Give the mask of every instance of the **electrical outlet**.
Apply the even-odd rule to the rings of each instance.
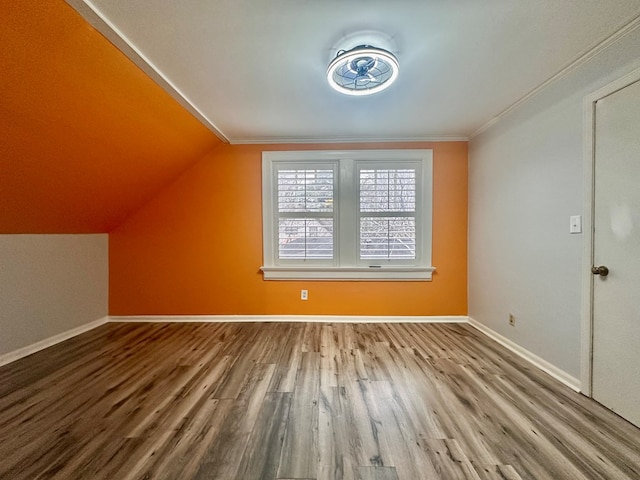
[[[510,313],[508,321],[510,326],[515,326],[515,324],[516,320],[514,315]]]
[[[308,300],[308,290],[301,290],[301,294],[300,296],[301,300]]]

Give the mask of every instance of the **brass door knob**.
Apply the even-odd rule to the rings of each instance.
[[[599,267],[594,266],[591,270],[594,275],[599,275],[605,277],[609,274],[609,269],[605,266],[597,266]]]

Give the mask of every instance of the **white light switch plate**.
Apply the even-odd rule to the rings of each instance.
[[[571,216],[570,219],[570,233],[582,233],[582,219],[581,215],[577,215],[575,216]]]

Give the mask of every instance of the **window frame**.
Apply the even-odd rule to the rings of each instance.
[[[417,160],[408,161],[404,160],[394,160],[392,165],[389,161],[373,160],[358,160],[354,162],[353,170],[355,174],[355,198],[359,203],[355,207],[356,218],[355,222],[356,234],[354,239],[356,252],[355,265],[363,267],[376,266],[404,266],[402,265],[414,266],[421,263],[423,246],[421,242],[417,240],[424,234],[424,220],[419,213],[423,209],[419,208],[425,204],[422,198],[424,194],[422,186],[424,182],[424,177],[422,173],[423,166],[421,161]],[[359,258],[361,226],[360,220],[364,217],[377,217],[379,218],[388,217],[390,212],[361,212],[359,206],[361,187],[359,176],[361,170],[369,170],[367,169],[380,170],[415,169],[416,173],[416,190],[414,216],[405,215],[416,219],[415,230],[416,239],[415,250],[416,260],[404,259],[365,259]]]
[[[401,149],[397,150],[326,150],[304,151],[262,151],[263,264],[260,268],[265,280],[357,280],[430,281],[435,268],[431,264],[432,238],[432,203],[433,151],[429,149]],[[418,166],[416,174],[416,260],[359,260],[359,168],[375,166],[382,168],[403,168],[409,165]],[[296,168],[315,168],[329,164],[336,165],[334,172],[334,255],[332,260],[303,259],[299,260],[279,259],[278,239],[277,180],[278,166],[284,165]]]
[[[274,196],[271,203],[272,211],[271,219],[273,231],[272,236],[274,265],[283,267],[290,266],[297,266],[301,263],[308,263],[315,266],[337,266],[336,258],[337,246],[336,230],[339,223],[338,214],[338,210],[335,206],[338,193],[335,188],[336,182],[339,184],[340,167],[339,162],[335,161],[318,162],[306,161],[296,161],[284,160],[277,163],[291,169],[297,169],[318,170],[320,169],[333,170],[333,180],[334,184],[333,193],[333,199],[334,203],[332,215],[334,233],[333,238],[333,259],[283,259],[278,257],[279,248],[275,239],[277,238],[279,226],[279,220],[282,216],[276,206],[279,200]],[[274,187],[278,185],[278,175],[279,169],[271,168],[271,186],[272,194],[275,193]],[[290,216],[294,217],[317,217],[316,212],[310,212],[306,213],[295,213]]]

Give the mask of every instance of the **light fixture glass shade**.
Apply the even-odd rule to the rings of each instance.
[[[342,93],[350,95],[369,95],[386,89],[394,82],[398,75],[399,65],[395,56],[386,50],[366,45],[361,45],[347,51],[340,51],[328,66],[327,79],[332,88]]]

